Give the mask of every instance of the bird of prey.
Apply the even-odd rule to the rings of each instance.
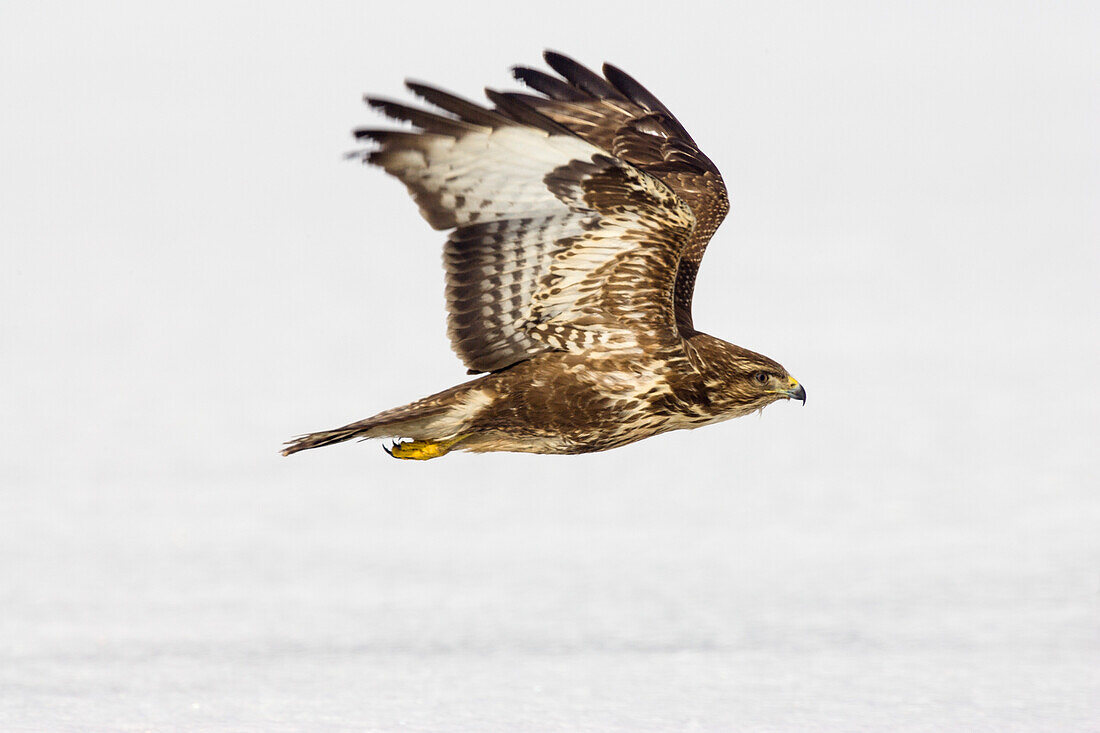
[[[533,93],[485,91],[491,105],[483,106],[422,83],[407,82],[407,88],[435,108],[431,111],[369,96],[365,102],[392,118],[411,123],[412,130],[358,129],[355,137],[375,144],[360,156],[403,182],[431,227],[450,231],[444,249],[449,338],[456,355],[479,377],[420,400],[332,430],[304,435],[288,443],[283,455],[357,438],[391,438],[390,455],[404,459],[432,459],[453,450],[577,454],[611,449],[672,430],[689,429],[749,414],[783,398],[805,401],[805,390],[777,361],[696,330],[690,311],[694,284],[706,245],[728,211],[727,192],[719,171],[664,104],[620,68],[605,63],[601,75],[558,53],[548,52],[543,56],[556,75],[521,66],[512,71]]]

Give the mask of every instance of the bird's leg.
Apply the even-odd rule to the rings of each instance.
[[[449,452],[453,446],[468,436],[460,435],[452,438],[437,441],[431,440],[417,441],[395,442],[391,448],[383,448],[394,458],[409,460],[427,460],[442,456]]]

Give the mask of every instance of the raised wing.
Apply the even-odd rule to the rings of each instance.
[[[675,289],[676,321],[686,337],[692,331],[691,302],[696,275],[707,244],[729,209],[727,193],[720,173],[670,111],[651,93],[630,76],[610,64],[604,64],[602,77],[562,54],[547,51],[543,58],[561,77],[524,67],[515,67],[515,77],[543,95],[502,94],[514,106],[523,106],[536,111],[586,140],[662,181],[691,207],[696,220],[695,230],[680,259]]]
[[[498,109],[490,110],[424,85],[409,83],[409,88],[448,114],[435,113],[384,100],[368,99],[370,104],[419,128],[413,131],[357,130],[356,136],[378,142],[378,148],[363,155],[365,161],[378,165],[404,182],[429,223],[436,229],[453,229],[445,246],[449,334],[455,351],[472,371],[494,371],[548,350],[640,349],[659,344],[679,344],[673,296],[679,255],[692,237],[695,221],[691,208],[663,182],[526,108],[497,95]]]

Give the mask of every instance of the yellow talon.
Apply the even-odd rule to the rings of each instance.
[[[439,441],[416,441],[396,442],[387,452],[395,458],[407,460],[428,460],[442,456],[449,452],[453,446],[468,436],[455,436],[457,437]]]

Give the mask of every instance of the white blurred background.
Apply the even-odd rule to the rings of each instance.
[[[1100,730],[1100,352],[1097,296],[1100,273],[1100,11],[1094,3],[601,4],[22,3],[0,4],[0,357],[0,728],[7,730]],[[700,328],[778,359],[808,388],[808,405],[773,405],[762,415],[583,457],[457,454],[422,464],[390,460],[376,443],[342,445],[282,459],[276,451],[292,435],[344,424],[466,379],[445,338],[440,235],[426,226],[398,182],[344,159],[352,127],[380,123],[359,99],[366,92],[402,98],[405,76],[476,98],[484,85],[513,89],[509,65],[540,65],[544,47],[621,66],[658,94],[724,172],[734,208],[707,254],[695,296]]]

